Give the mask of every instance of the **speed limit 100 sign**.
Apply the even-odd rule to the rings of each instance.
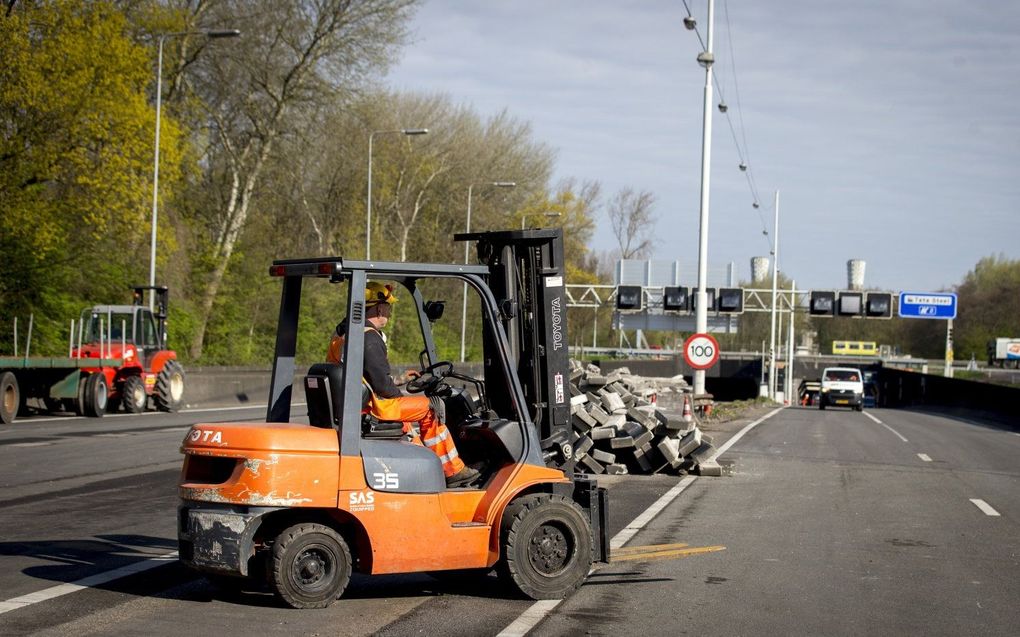
[[[711,368],[718,361],[719,355],[719,347],[718,343],[714,337],[708,334],[702,333],[698,333],[689,337],[684,344],[684,356],[685,360],[690,367],[696,370],[703,370]]]

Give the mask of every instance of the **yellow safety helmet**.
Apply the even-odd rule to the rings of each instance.
[[[371,307],[381,303],[393,304],[398,300],[393,293],[393,286],[389,284],[385,284],[377,282],[369,282],[366,286],[365,295],[366,307]]]

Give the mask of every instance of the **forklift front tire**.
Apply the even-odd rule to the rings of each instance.
[[[352,571],[352,557],[346,541],[333,529],[320,524],[307,523],[291,526],[280,533],[273,546],[270,579],[274,590],[280,599],[292,608],[303,609],[328,607],[339,598],[349,582]]]
[[[501,529],[502,558],[498,566],[500,577],[531,599],[561,599],[579,587],[587,577],[593,562],[593,539],[589,523],[579,505],[562,496],[546,494],[531,494],[511,503],[504,512]]]

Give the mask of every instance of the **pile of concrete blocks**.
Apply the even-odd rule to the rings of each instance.
[[[576,470],[595,474],[656,473],[721,475],[721,467],[711,458],[714,454],[711,438],[702,433],[692,413],[689,388],[681,377],[670,379],[651,379],[632,375],[626,368],[603,374],[596,365],[584,365],[572,359],[570,380],[573,433],[573,449]],[[684,400],[670,401],[680,406],[679,413],[667,415],[655,405],[656,396],[670,392],[685,395],[689,409],[683,409]]]

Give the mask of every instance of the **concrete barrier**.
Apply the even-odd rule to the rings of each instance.
[[[241,367],[206,367],[186,368],[184,403],[187,408],[195,408],[225,406],[234,406],[250,404],[267,404],[271,373],[271,368]]]
[[[890,368],[882,368],[878,374],[878,389],[877,404],[881,407],[899,408],[912,407],[933,407],[962,416],[970,414],[999,424],[1014,431],[1020,431],[1020,388],[1011,387]]]
[[[230,406],[240,406],[248,404],[267,404],[271,377],[271,368],[251,367],[185,367],[186,378],[184,404],[186,408],[196,408]],[[477,376],[482,373],[481,364],[467,363],[454,363],[454,369],[470,376]],[[303,372],[307,367],[299,366],[295,375],[294,395],[300,403],[304,400],[302,385]],[[393,365],[393,372],[398,373],[405,369],[419,367],[414,363]]]

